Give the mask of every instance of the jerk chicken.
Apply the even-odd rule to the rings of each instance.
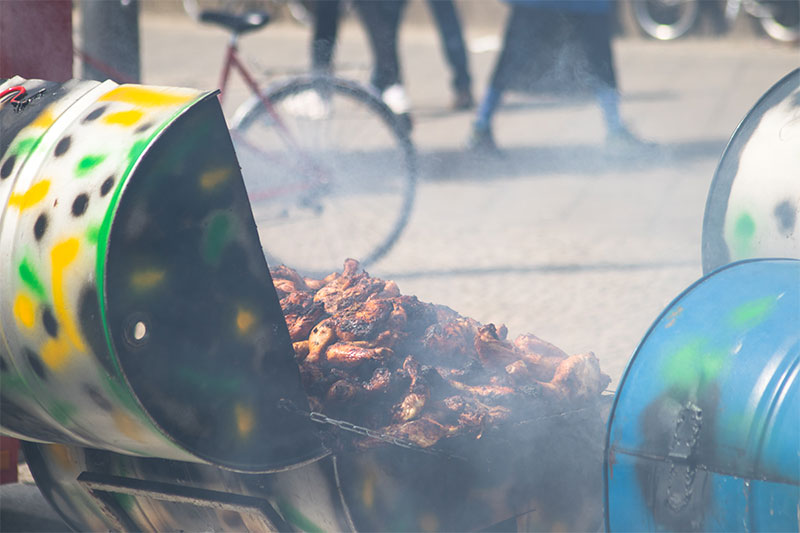
[[[284,265],[270,270],[282,307],[311,409],[427,448],[455,435],[479,438],[484,432],[500,425],[531,420],[581,406],[595,400],[611,381],[601,370],[593,353],[570,355],[530,333],[509,341],[505,325],[484,324],[460,315],[448,307],[421,302],[414,296],[402,295],[394,282],[373,278],[359,268],[359,262],[348,259],[342,273],[334,273],[321,280],[305,278]],[[352,443],[359,447],[375,446],[379,441],[362,437]]]

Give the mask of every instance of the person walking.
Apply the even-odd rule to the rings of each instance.
[[[492,130],[492,120],[504,93],[510,89],[530,90],[550,77],[558,83],[558,92],[563,93],[573,90],[591,93],[602,111],[606,129],[606,141],[609,146],[640,147],[648,144],[638,139],[624,124],[620,116],[618,88],[611,45],[611,0],[505,0],[511,4],[511,11],[506,24],[503,45],[494,67],[487,89],[479,105],[467,147],[473,151],[498,152]]]
[[[474,102],[471,87],[471,79],[465,43],[463,37],[462,26],[453,0],[428,0],[428,4],[439,32],[446,58],[452,74],[451,85],[453,93],[452,109],[457,110],[463,110],[473,108]]]

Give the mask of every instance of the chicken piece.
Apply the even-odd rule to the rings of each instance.
[[[411,420],[418,417],[430,397],[430,390],[427,381],[423,376],[421,366],[417,360],[412,356],[407,356],[403,363],[403,370],[411,379],[409,386],[408,393],[399,404],[395,405],[393,409],[393,419],[399,422]]]
[[[279,266],[270,269],[270,273],[274,281],[281,280],[286,280],[292,282],[298,290],[308,290],[308,288],[303,277],[296,271],[284,265]]]
[[[409,441],[421,447],[427,448],[434,445],[449,433],[448,429],[438,422],[428,417],[424,417],[412,421],[386,426],[381,431],[383,434]],[[364,443],[370,445],[380,444],[379,442]]]
[[[388,368],[384,367],[379,367],[374,371],[372,376],[368,382],[364,384],[364,389],[369,392],[380,392],[388,390],[392,375]]]
[[[423,409],[428,399],[429,394],[409,393],[403,400],[402,402],[395,407],[395,412],[394,419],[400,422],[408,421],[418,417]]]
[[[453,358],[460,360],[475,354],[475,337],[477,329],[471,320],[458,317],[447,321],[433,324],[427,328],[422,339],[422,345],[427,353],[437,358]]]
[[[557,390],[560,396],[573,401],[585,401],[597,396],[604,391],[612,379],[602,372],[597,357],[591,352],[570,356],[559,365],[552,380],[549,384]]]
[[[514,344],[527,355],[538,355],[544,358],[552,358],[561,360],[567,358],[568,354],[554,345],[530,333],[528,334],[520,335],[515,339]]]
[[[505,397],[509,398],[516,392],[513,388],[508,386],[488,385],[468,385],[452,379],[448,381],[452,387],[461,391],[486,399],[497,399]]]
[[[294,282],[284,279],[274,279],[273,284],[280,299],[288,295],[299,291],[298,290]]]
[[[308,339],[303,341],[299,341],[293,342],[293,348],[295,355],[295,360],[299,363],[303,362],[309,353],[309,343]]]
[[[386,282],[376,278],[372,278],[365,272],[358,272],[359,263],[352,259],[347,259],[345,264],[343,273],[319,289],[314,296],[315,302],[323,304],[326,311],[331,314],[350,308],[357,303],[366,301],[372,295],[381,293],[385,289]]]
[[[349,309],[341,311],[333,317],[335,330],[338,338],[345,342],[374,339],[379,333],[385,331],[387,322],[393,309],[393,305],[390,301],[382,299],[374,299],[365,301],[355,305]]]
[[[309,346],[309,352],[306,358],[306,362],[315,362],[319,361],[327,348],[337,340],[331,319],[326,319],[321,322],[312,328],[308,338]]]
[[[554,345],[539,338],[532,334],[519,335],[513,343],[521,350],[523,359],[525,360],[533,378],[540,381],[550,381],[553,377],[557,368],[562,361],[568,357],[567,353]]]
[[[326,400],[328,401],[342,403],[351,402],[357,399],[360,387],[348,379],[340,379],[332,384],[326,395]]]
[[[515,384],[523,384],[531,382],[531,373],[524,360],[520,359],[506,366],[505,370],[508,375]]]
[[[367,361],[381,361],[390,358],[393,354],[392,350],[383,347],[373,348],[366,348],[350,343],[337,342],[328,346],[325,355],[327,362],[333,366],[348,368],[357,366]]]
[[[521,352],[514,344],[506,340],[499,335],[496,327],[492,324],[488,324],[478,328],[474,341],[474,347],[481,361],[486,367],[495,368],[503,368],[508,365],[521,358]],[[506,332],[505,326],[501,326],[500,330],[501,334]]]
[[[326,316],[324,309],[321,304],[316,304],[311,293],[304,291],[297,291],[286,294],[280,302],[290,336],[293,342],[307,339],[312,328]]]

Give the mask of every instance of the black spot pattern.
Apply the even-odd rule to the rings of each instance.
[[[87,115],[83,120],[83,122],[89,122],[95,120],[101,116],[102,116],[106,109],[106,106],[102,106],[94,110]]]
[[[16,159],[16,154],[9,156],[0,168],[0,179],[5,179],[9,177],[14,167]]]
[[[78,217],[84,214],[87,208],[89,200],[88,195],[84,193],[77,195],[72,205],[72,212],[73,216]]]
[[[43,323],[46,331],[51,337],[56,338],[58,335],[58,324],[53,315],[49,307],[45,307],[43,313]]]
[[[797,209],[793,207],[789,200],[785,200],[776,205],[774,210],[774,214],[777,220],[779,229],[786,234],[790,235],[793,233],[797,218]]]
[[[113,176],[109,176],[103,183],[101,186],[100,192],[101,196],[106,196],[113,186],[115,181]]]
[[[62,155],[67,152],[71,144],[71,136],[66,136],[59,141],[56,146],[53,154],[57,157],[63,156]]]
[[[47,372],[38,354],[32,350],[24,348],[24,352],[30,366],[34,372],[40,379],[45,380],[47,379]]]
[[[148,123],[143,124],[136,128],[134,133],[138,134],[146,131],[151,128],[153,124],[148,122]]]
[[[48,220],[46,214],[42,213],[37,219],[34,226],[34,235],[36,240],[40,241],[46,231],[48,224]]]
[[[112,411],[113,407],[110,401],[104,396],[93,386],[89,384],[84,384],[82,387],[84,392],[88,395],[93,402],[104,411],[108,412]]]
[[[108,346],[106,342],[105,333],[102,324],[97,290],[91,284],[87,284],[81,291],[78,308],[78,315],[82,333],[96,359],[104,368],[109,376],[114,376],[116,372],[109,353]]]

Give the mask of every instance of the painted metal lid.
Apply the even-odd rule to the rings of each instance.
[[[702,259],[705,274],[732,261],[760,257],[783,257],[800,258],[800,68],[787,75],[766,92],[745,117],[733,134],[717,168],[707,199],[703,226]]]

